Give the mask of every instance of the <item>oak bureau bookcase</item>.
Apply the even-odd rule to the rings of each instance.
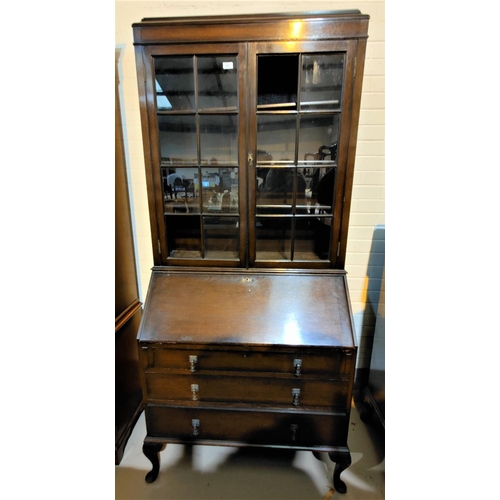
[[[165,443],[264,446],[328,453],[336,465],[332,481],[337,492],[347,491],[340,475],[351,463],[347,439],[357,349],[344,267],[363,72],[369,17],[356,10],[291,14],[145,19],[133,25],[154,262],[138,338],[147,431],[143,449],[153,466],[145,481],[153,482],[159,473],[159,454]]]

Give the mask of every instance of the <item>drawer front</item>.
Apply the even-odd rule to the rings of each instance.
[[[317,407],[339,408],[346,409],[348,401],[348,382],[338,381],[328,381],[312,379],[299,379],[292,376],[285,377],[243,376],[229,376],[189,375],[149,372],[145,375],[148,394],[148,399],[168,401],[187,401],[240,403],[276,405],[283,405],[291,408],[308,406]]]
[[[148,368],[170,369],[181,370],[192,373],[203,373],[209,371],[244,371],[293,374],[298,377],[316,376],[320,375],[325,378],[336,377],[351,374],[351,364],[354,357],[354,350],[332,349],[325,349],[318,353],[310,352],[304,352],[304,349],[293,351],[271,351],[256,347],[241,348],[213,349],[202,347],[190,349],[179,349],[160,346],[142,346],[148,352],[147,363]]]
[[[148,432],[148,437],[167,438],[173,441],[187,442],[198,441],[224,441],[239,444],[269,444],[285,446],[309,447],[320,446],[347,446],[348,417],[345,413],[319,414],[319,413],[267,411],[257,410],[235,410],[207,408],[172,407],[149,404],[146,408],[146,421]]]

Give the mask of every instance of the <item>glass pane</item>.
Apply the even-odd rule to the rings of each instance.
[[[294,261],[299,260],[327,260],[329,256],[330,237],[332,218],[327,218],[299,217],[294,220],[296,221],[294,247]]]
[[[291,260],[291,233],[292,217],[256,217],[256,259],[261,260]]]
[[[301,101],[300,105],[302,110],[313,109],[340,109],[342,94],[344,59],[344,54],[328,54],[326,55],[303,55],[302,62]]]
[[[298,55],[263,55],[258,57],[258,109],[296,109],[298,81]]]
[[[299,160],[304,161],[336,161],[336,155],[340,126],[340,114],[333,115],[307,114],[300,115],[299,144]]]
[[[211,213],[227,213],[229,212],[238,213],[238,168],[202,168],[202,182],[203,211]]]
[[[266,159],[262,161],[295,161],[295,155],[296,119],[296,115],[291,115],[284,114],[280,115],[259,115],[258,120],[257,141],[258,157]]]
[[[165,216],[165,219],[169,257],[184,258],[201,258],[201,239],[200,220],[199,216],[174,216]]]
[[[234,165],[238,163],[238,115],[200,115],[200,147],[202,163],[211,165],[230,164]]]
[[[197,164],[196,118],[194,115],[184,116],[164,116],[158,116],[161,156],[161,161],[171,164]]]
[[[301,169],[306,184],[304,204],[297,199],[297,208],[304,209],[302,213],[319,214],[332,213],[333,200],[334,196],[334,188],[336,172],[336,167],[324,168],[326,167],[314,167]]]
[[[199,109],[212,109],[237,107],[237,58],[234,56],[224,56],[220,57],[210,56],[205,56],[197,58],[198,78],[198,105]]]
[[[205,258],[216,259],[233,259],[238,258],[238,247],[239,217],[204,217],[205,247]]]
[[[257,168],[257,179],[263,179],[256,194],[257,209],[258,213],[292,213],[293,194],[294,184],[295,168]],[[288,205],[288,207],[277,207],[277,205]]]
[[[198,172],[198,168],[170,168],[162,168],[162,182],[164,202],[164,207],[165,213],[199,213],[199,206],[198,195],[199,191],[196,187],[195,182],[195,178],[197,181]]]
[[[193,66],[193,57],[163,57],[154,59],[155,69],[157,107],[159,111],[166,110],[188,110],[195,109],[194,77]]]

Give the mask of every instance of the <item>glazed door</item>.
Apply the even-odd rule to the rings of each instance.
[[[156,234],[152,237],[158,241],[158,253],[155,261],[165,265],[199,265],[240,266],[245,263],[247,222],[245,214],[246,198],[245,113],[246,47],[242,44],[205,44],[197,46],[190,45],[145,47],[144,61],[149,131],[143,140],[149,142],[151,163],[149,167],[148,190],[153,191],[156,217]]]
[[[335,267],[340,232],[343,190],[347,158],[349,121],[352,87],[352,74],[355,45],[341,41],[336,43],[308,42],[258,43],[249,45],[249,76],[251,80],[249,102],[249,220],[250,244],[249,253],[250,267]]]
[[[146,95],[146,114],[143,141],[150,154],[146,156],[150,213],[157,214],[152,226],[155,260],[158,265],[252,267],[337,268],[341,237],[347,237],[347,220],[343,213],[347,168],[353,161],[350,149],[351,112],[357,41],[340,41],[272,42],[147,46],[137,54],[143,58],[144,86],[139,95]]]

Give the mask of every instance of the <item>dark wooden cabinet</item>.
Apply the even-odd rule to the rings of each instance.
[[[145,480],[154,481],[159,469],[159,450],[167,442],[270,446],[328,452],[337,465],[333,476],[336,490],[346,491],[339,474],[350,464],[347,436],[357,349],[344,267],[368,18],[357,10],[325,13],[165,19],[146,19],[133,25],[154,258],[155,262],[138,338],[143,393],[146,403],[147,436],[143,448],[154,467]]]
[[[142,394],[139,377],[139,370],[136,338],[140,323],[142,307],[139,297],[135,259],[125,163],[120,104],[118,97],[118,72],[116,67],[115,78],[115,221],[115,464],[120,464],[124,450],[133,428],[142,410]]]

